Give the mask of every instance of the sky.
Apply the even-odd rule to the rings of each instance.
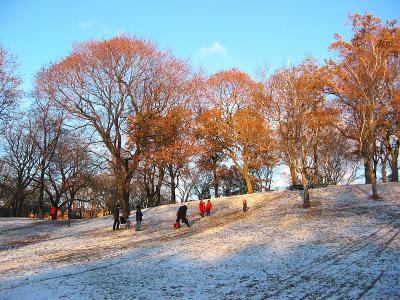
[[[122,34],[132,35],[156,42],[160,49],[170,50],[178,57],[187,59],[194,68],[202,68],[206,74],[211,74],[219,70],[235,67],[247,72],[254,77],[261,66],[269,66],[270,71],[290,63],[295,64],[307,56],[313,55],[321,62],[334,54],[327,50],[328,46],[333,40],[333,34],[338,33],[347,38],[351,35],[350,25],[348,21],[349,14],[370,12],[383,20],[400,18],[400,1],[356,1],[352,0],[322,1],[241,1],[237,0],[223,1],[209,0],[203,1],[171,0],[157,1],[57,0],[0,0],[0,45],[17,56],[20,65],[19,70],[24,82],[23,88],[28,91],[32,88],[34,75],[43,67],[64,57],[70,52],[74,43],[94,39],[105,39]]]

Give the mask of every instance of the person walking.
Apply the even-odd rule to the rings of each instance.
[[[57,211],[56,209],[53,205],[50,209],[51,220],[56,220],[56,217]]]
[[[189,222],[186,216],[187,212],[187,206],[185,205],[181,205],[183,206],[180,206],[177,212],[177,216],[176,223],[179,223],[180,225],[180,221],[181,221],[187,225],[187,227],[190,227]]]
[[[246,212],[248,210],[247,201],[246,199],[243,199],[243,212]]]
[[[203,216],[204,218],[205,210],[206,212],[206,207],[204,201],[202,200],[200,200],[199,207],[199,212],[202,218]]]
[[[113,226],[113,230],[119,230],[120,221],[119,218],[119,213],[120,213],[119,209],[119,205],[117,204],[115,208],[113,210],[113,215],[114,221]]]
[[[143,214],[141,210],[141,206],[139,205],[137,205],[136,208],[136,225],[135,229],[136,231],[140,231],[141,229],[141,225]]]
[[[213,206],[212,205],[211,201],[209,200],[207,200],[207,202],[205,206],[206,212],[206,216],[210,216],[210,212]]]

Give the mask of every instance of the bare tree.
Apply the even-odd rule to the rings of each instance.
[[[309,193],[308,189],[311,177],[318,172],[317,168],[318,162],[318,150],[320,139],[320,133],[323,127],[331,122],[330,111],[326,106],[325,99],[323,96],[323,88],[324,84],[323,77],[324,72],[316,64],[314,59],[310,58],[304,60],[302,63],[295,67],[286,68],[279,70],[272,75],[267,85],[270,94],[266,101],[262,104],[274,122],[280,139],[281,150],[284,154],[284,161],[290,168],[293,183],[297,182],[297,174],[300,174],[304,192],[303,207],[306,208],[310,207]]]
[[[108,151],[108,159],[109,165],[113,172],[119,200],[122,206],[124,217],[129,216],[129,190],[132,177],[140,158],[144,136],[138,136],[131,140],[130,147],[126,147],[127,138],[126,133],[128,117],[132,116],[141,121],[145,113],[149,111],[159,114],[175,100],[177,94],[182,88],[182,74],[187,74],[186,64],[173,58],[171,54],[158,51],[152,43],[138,39],[122,36],[103,41],[93,41],[77,44],[69,56],[39,73],[37,77],[37,84],[57,106],[66,110],[84,125],[88,126],[94,130],[94,135]]]
[[[5,150],[4,161],[10,172],[10,176],[14,179],[12,187],[13,193],[12,214],[19,217],[23,215],[23,209],[26,196],[32,192],[31,184],[38,170],[39,153],[35,141],[33,129],[30,120],[23,119],[19,124],[15,123],[12,128],[7,129],[4,139],[5,139]]]
[[[20,76],[16,74],[17,63],[15,57],[0,46],[0,123],[5,121],[10,117],[10,113],[16,102],[20,97],[22,92],[20,89],[21,81]]]
[[[44,211],[44,185],[46,172],[56,152],[59,140],[63,130],[64,116],[59,112],[55,112],[48,101],[41,99],[37,96],[34,112],[35,138],[35,142],[40,154],[39,157],[39,169],[37,182],[39,191],[38,206],[38,217],[43,219]]]
[[[86,185],[93,171],[94,165],[90,160],[88,153],[88,145],[75,135],[71,133],[64,132],[60,137],[52,159],[45,173],[44,190],[50,203],[56,210],[56,216],[59,209],[67,204],[68,216],[70,216],[72,203],[74,202],[77,192]]]

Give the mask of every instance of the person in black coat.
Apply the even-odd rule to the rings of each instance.
[[[136,208],[136,225],[135,229],[136,231],[140,231],[141,229],[141,225],[143,214],[141,210],[141,206],[139,205],[137,205]]]
[[[181,219],[183,223],[185,223],[189,228],[190,226],[188,220],[186,216],[187,210],[187,206],[185,205],[181,205],[178,210],[177,215],[176,223],[179,223]]]
[[[113,210],[114,223],[113,224],[113,230],[119,230],[120,221],[119,219],[119,215],[120,211],[119,210],[119,205],[117,204],[115,208]]]

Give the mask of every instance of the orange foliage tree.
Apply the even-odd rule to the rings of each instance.
[[[396,61],[395,65],[396,73],[398,68],[399,40],[399,28],[395,28],[395,22],[387,22],[384,26],[379,19],[370,14],[356,15],[349,17],[352,22],[353,36],[350,41],[345,41],[339,34],[335,35],[336,41],[330,45],[330,49],[337,50],[339,58],[335,61],[331,60],[328,63],[332,76],[330,87],[331,93],[337,96],[337,105],[342,109],[341,122],[339,128],[344,136],[357,142],[358,150],[364,161],[366,183],[372,183],[372,198],[378,198],[375,173],[372,161],[376,152],[376,145],[379,129],[386,123],[382,121],[387,116],[385,106],[393,102],[396,92],[393,88],[399,84],[393,84],[398,81],[397,76],[393,76],[390,69],[390,62]]]
[[[303,61],[299,66],[284,68],[277,71],[270,77],[266,84],[266,89],[267,95],[259,99],[259,103],[273,123],[279,137],[279,143],[284,162],[287,164],[290,170],[293,184],[298,183],[297,174],[301,174],[301,180],[304,190],[304,198],[303,207],[306,208],[310,207],[309,195],[308,189],[310,178],[318,178],[318,148],[321,138],[321,130],[333,121],[334,111],[326,107],[326,102],[323,95],[324,79],[324,71],[316,65],[315,61],[311,58]]]
[[[251,194],[254,190],[254,182],[255,178],[250,174],[251,169],[259,168],[262,164],[266,164],[271,159],[273,151],[273,144],[272,134],[261,115],[254,108],[254,99],[261,86],[255,82],[246,74],[236,69],[226,71],[222,71],[210,76],[207,82],[207,96],[212,106],[209,110],[205,110],[199,118],[200,124],[200,130],[206,133],[214,135],[213,139],[221,145],[225,153],[235,166],[242,176],[246,184],[247,192]]]
[[[199,155],[197,163],[200,172],[208,172],[212,174],[212,183],[215,197],[219,198],[220,180],[221,170],[222,164],[226,158],[223,145],[219,133],[219,125],[217,111],[209,109],[204,111],[197,116],[195,123],[195,134],[198,144]]]
[[[179,184],[179,180],[181,176],[186,174],[190,167],[189,166],[191,159],[197,152],[196,142],[193,133],[193,124],[191,111],[183,107],[173,107],[161,121],[160,128],[162,131],[163,146],[159,149],[158,153],[164,162],[165,161],[169,177],[169,185],[171,194],[170,203],[176,203],[176,194],[175,192]]]
[[[161,177],[158,183],[158,198],[156,202],[159,203],[160,198],[159,193],[165,170],[169,177],[170,199],[171,204],[176,202],[176,191],[181,173],[187,168],[191,158],[197,151],[194,137],[192,131],[192,114],[190,110],[181,105],[177,105],[169,108],[164,115],[154,115],[146,120],[146,127],[141,123],[134,116],[130,117],[128,127],[130,140],[138,139],[140,135],[147,137],[143,144],[143,162],[146,162],[148,168],[150,163],[158,167]],[[146,176],[151,175],[147,171]]]
[[[124,217],[129,216],[129,190],[131,179],[139,161],[146,138],[143,133],[130,139],[128,148],[126,144],[128,138],[126,131],[128,116],[136,116],[141,122],[153,114],[160,115],[174,102],[178,101],[185,86],[188,72],[186,63],[175,58],[168,52],[160,52],[153,43],[132,37],[120,36],[108,40],[83,42],[75,45],[70,55],[58,62],[41,71],[37,76],[36,84],[57,106],[65,110],[79,121],[82,126],[92,129],[98,142],[106,149],[108,160],[115,178],[119,201],[122,205]]]

